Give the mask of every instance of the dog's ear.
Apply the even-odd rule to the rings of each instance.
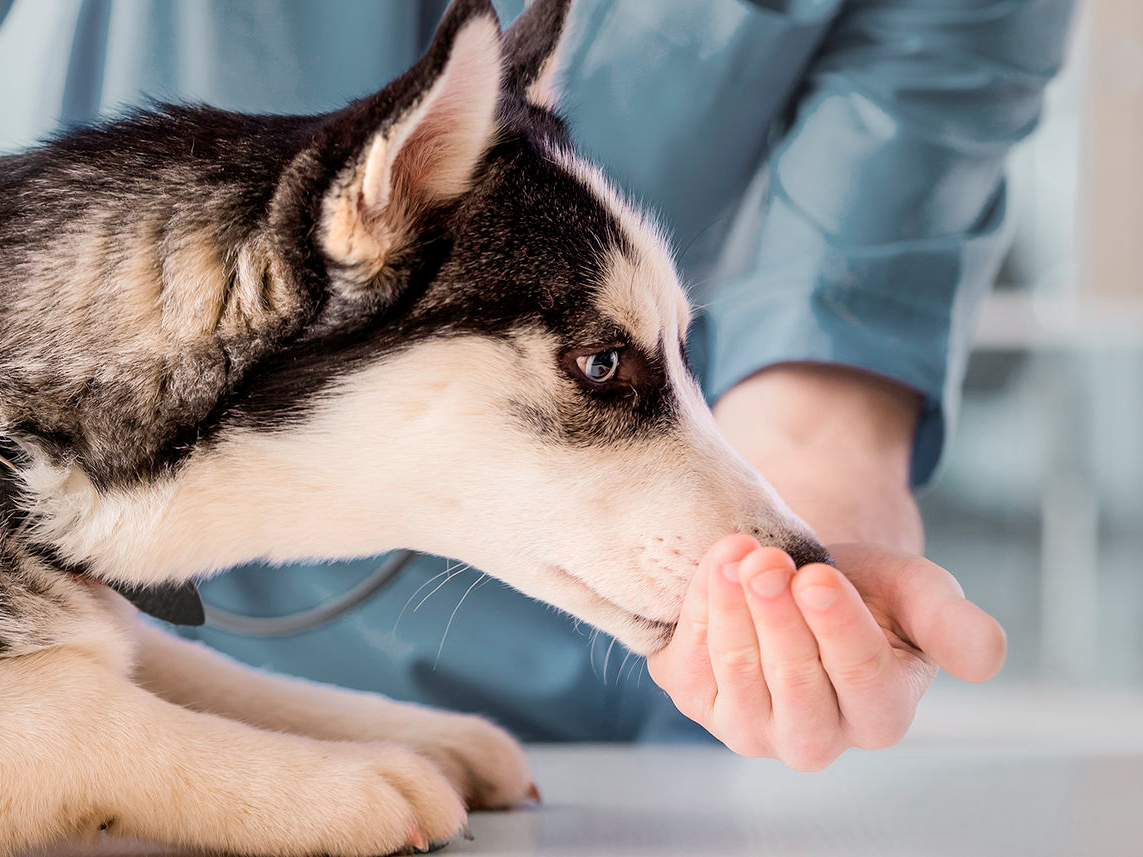
[[[561,46],[567,31],[568,18],[572,0],[534,0],[521,14],[505,34],[505,53],[507,61],[507,84],[523,93],[527,101],[537,106],[552,109],[556,104],[557,94],[554,84],[559,68]]]
[[[456,0],[447,11],[426,54],[415,66],[375,96],[359,101],[332,117],[326,132],[321,157],[341,164],[322,200],[318,228],[322,249],[331,263],[351,281],[363,284],[374,280],[408,240],[421,212],[463,194],[470,186],[473,172],[495,135],[497,106],[503,73],[500,25],[489,0]]]

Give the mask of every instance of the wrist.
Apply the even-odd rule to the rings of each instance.
[[[765,368],[736,385],[719,400],[714,410],[719,426],[732,444],[751,461],[793,456],[802,459],[812,458],[828,463],[838,471],[855,470],[863,476],[876,475],[878,482],[896,482],[908,489],[913,442],[920,411],[921,395],[906,386],[860,370],[824,364],[792,363]]]
[[[767,478],[792,509],[808,523],[826,543],[848,541],[874,542],[919,552],[923,542],[921,522],[909,483],[913,437],[920,411],[921,395],[893,382],[850,368],[808,364],[786,364],[765,369],[732,388],[715,406],[716,421],[729,441]]]

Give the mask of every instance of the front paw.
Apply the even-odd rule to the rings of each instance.
[[[439,714],[426,724],[413,743],[417,750],[435,762],[464,799],[468,809],[501,809],[539,800],[528,759],[522,747],[507,731],[482,718],[473,715]]]
[[[446,843],[464,829],[467,813],[458,791],[436,764],[409,748],[393,744],[344,744],[346,755],[335,764],[333,781],[323,784],[319,776],[312,783],[326,804],[324,832],[316,850],[326,854],[368,857],[387,854],[424,852],[432,846]]]

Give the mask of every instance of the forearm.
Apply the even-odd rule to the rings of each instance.
[[[769,367],[742,381],[721,398],[714,409],[719,426],[731,443],[772,482],[781,495],[818,533],[824,542],[868,541],[920,552],[924,544],[920,519],[908,485],[913,438],[922,398],[909,388],[862,371],[826,364],[787,363]]]

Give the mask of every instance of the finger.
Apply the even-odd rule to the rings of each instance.
[[[736,562],[758,544],[752,537],[739,534],[722,539],[709,549],[699,564],[681,609],[679,621],[672,639],[665,648],[648,659],[648,670],[653,680],[666,690],[682,714],[705,723],[713,707],[717,688],[708,650],[708,586],[710,570],[728,562]]]
[[[905,553],[894,553],[861,545],[831,545],[841,568],[860,567],[874,562],[890,566],[880,576],[879,599],[901,629],[902,634],[943,669],[962,680],[980,682],[990,680],[1002,667],[1006,654],[1006,637],[1002,627],[994,618],[964,597],[963,590],[951,573],[926,559]]]
[[[686,634],[681,635],[677,629],[675,637],[683,636],[681,642],[691,644],[688,648],[698,649],[706,657],[709,608],[709,580],[711,571],[727,564],[737,563],[759,544],[756,540],[744,534],[736,534],[722,538],[712,546],[701,559],[680,612],[680,629],[686,623]]]
[[[722,538],[709,549],[700,562],[700,566],[704,565],[708,571],[730,563],[739,563],[751,552],[759,547],[759,542],[754,538],[745,534],[737,533]]]
[[[720,731],[719,737],[734,750],[751,756],[767,750],[761,739],[770,718],[771,704],[762,671],[758,638],[739,576],[740,563],[727,563],[710,571],[709,588],[710,606],[708,648],[717,688],[713,711]]]
[[[842,748],[840,716],[834,692],[820,659],[817,641],[793,599],[790,583],[795,573],[794,561],[786,554],[774,548],[762,548],[751,553],[741,564],[740,570],[761,652],[762,671],[772,702],[775,746],[784,762],[800,770],[818,770],[833,760]]]
[[[995,677],[1005,663],[1007,646],[1006,634],[998,621],[975,604],[963,598],[950,598],[932,607],[926,630],[918,639],[919,646],[929,654],[938,665],[957,678],[976,683],[987,681]]]
[[[712,708],[717,689],[707,649],[707,574],[699,570],[692,581],[685,599],[675,631],[668,645],[647,659],[648,671],[653,681],[666,691],[682,714],[702,722]]]
[[[917,703],[928,682],[912,681],[914,674],[904,668],[882,629],[851,582],[835,568],[815,563],[800,570],[792,586],[793,596],[817,642],[822,664],[837,697],[837,702],[850,739],[868,750],[898,743],[911,724]],[[915,656],[910,655],[911,662],[918,663]],[[936,669],[931,669],[930,680]]]

